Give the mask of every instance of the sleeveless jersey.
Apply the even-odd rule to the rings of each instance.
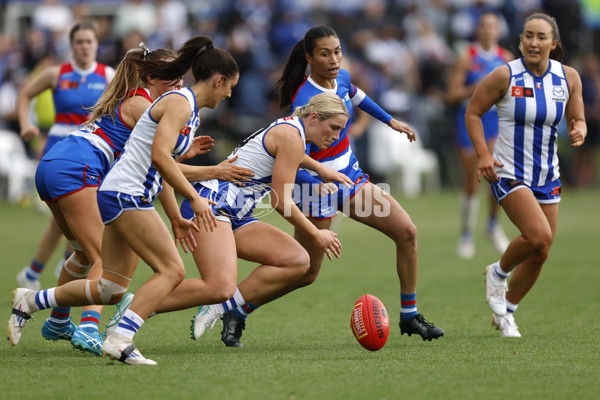
[[[157,101],[168,95],[182,95],[187,99],[191,110],[191,116],[180,132],[175,147],[171,153],[176,157],[188,151],[194,138],[194,134],[200,123],[199,114],[194,94],[188,87],[163,94],[145,111],[133,129],[129,138],[125,145],[122,153],[107,174],[98,190],[103,191],[113,191],[142,197],[150,204],[162,189],[162,178],[151,162],[151,149],[158,122],[152,119],[150,113]]]
[[[240,218],[246,216],[263,197],[271,191],[272,174],[275,158],[265,147],[265,137],[273,127],[283,124],[288,124],[296,128],[306,147],[306,142],[304,126],[301,120],[296,117],[286,117],[277,120],[267,127],[262,128],[245,139],[227,158],[239,156],[232,164],[251,169],[255,174],[251,182],[244,182],[244,186],[239,186],[231,182],[221,181],[215,179],[194,183],[196,188],[200,185],[220,193],[225,193],[226,197],[221,195],[217,201],[221,207],[225,205]]]
[[[53,93],[53,98],[56,115],[55,122],[51,127],[49,131],[49,135],[54,136],[65,137],[75,130],[88,119],[88,112],[86,108],[92,107],[101,95],[114,75],[114,70],[110,67],[100,63],[95,62],[93,66],[87,70],[82,70],[73,63],[68,62],[61,65],[58,80]]]
[[[481,80],[496,68],[503,65],[508,61],[507,53],[501,46],[496,46],[488,51],[486,51],[478,44],[471,44],[467,49],[469,57],[469,68],[465,77],[465,85],[470,85]],[[465,124],[464,117],[470,98],[463,101],[456,109],[455,122],[456,136],[460,147],[471,147],[470,141]],[[498,117],[496,107],[494,106],[482,116],[482,122],[484,129],[486,141],[493,139],[497,136],[498,128]]]
[[[505,165],[501,168],[496,166],[497,176],[519,180],[532,187],[538,187],[559,178],[559,171],[557,151],[557,129],[564,115],[565,108],[569,100],[569,90],[563,66],[559,61],[550,60],[549,68],[543,76],[539,77],[532,74],[526,67],[522,58],[508,62],[511,76],[508,90],[497,104],[499,119],[499,135],[494,150],[494,158]]]
[[[296,92],[292,101],[292,112],[298,107],[306,105],[313,96],[323,92],[329,92],[337,94],[344,102],[350,114],[348,122],[352,120],[353,108],[353,104],[357,105],[364,99],[364,94],[361,90],[361,95],[357,96],[358,90],[350,81],[350,75],[348,71],[340,69],[336,82],[336,88],[332,89],[328,89],[318,85],[309,75]],[[306,154],[328,167],[349,175],[355,170],[359,170],[358,161],[351,149],[347,132],[350,124],[349,123],[342,129],[338,140],[333,143],[325,150],[321,150],[316,146],[312,144],[307,145]],[[311,176],[316,176],[315,172],[308,170],[300,170],[308,172]]]
[[[73,135],[82,136],[87,140],[95,147],[102,151],[109,165],[112,165],[122,152],[125,144],[129,137],[133,128],[126,125],[121,116],[121,106],[125,100],[136,95],[141,96],[152,102],[149,91],[144,88],[139,87],[130,91],[128,95],[118,104],[114,122],[110,115],[104,115],[94,121],[92,127],[84,127],[72,133]]]

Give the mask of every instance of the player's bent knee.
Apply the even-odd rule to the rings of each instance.
[[[116,283],[103,278],[100,278],[97,282],[97,288],[99,295],[100,300],[104,305],[114,304],[118,303],[121,299],[126,291],[127,291],[127,287],[124,287]],[[86,286],[86,294],[88,290]]]
[[[78,279],[86,278],[92,266],[91,264],[84,264],[80,263],[77,259],[76,252],[74,252],[70,256],[65,264],[64,263],[63,269],[69,274],[75,278]]]

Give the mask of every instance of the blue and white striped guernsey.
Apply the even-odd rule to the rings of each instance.
[[[183,95],[188,100],[191,111],[190,118],[180,133],[175,147],[171,153],[175,156],[181,155],[189,150],[196,130],[200,123],[198,110],[194,93],[188,87],[165,93],[154,102],[142,115],[125,144],[123,152],[109,171],[99,187],[98,191],[111,191],[123,193],[135,196],[142,196],[150,204],[162,189],[162,178],[151,162],[151,149],[158,122],[152,119],[150,113],[155,104],[163,97],[169,95]]]
[[[538,187],[559,178],[559,171],[557,151],[557,129],[564,115],[569,98],[569,90],[563,66],[560,62],[551,59],[548,70],[540,77],[533,75],[526,67],[522,58],[508,62],[511,75],[508,90],[497,104],[499,119],[499,134],[494,150],[494,158],[505,165],[495,169],[499,177],[519,180],[532,187]]]

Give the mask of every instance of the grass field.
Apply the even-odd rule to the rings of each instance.
[[[399,198],[419,229],[420,267],[418,297],[419,311],[447,332],[442,339],[426,343],[419,338],[399,335],[399,287],[394,268],[392,243],[381,234],[344,217],[338,229],[343,246],[343,258],[325,264],[317,282],[258,310],[248,320],[242,349],[226,348],[220,340],[219,328],[197,341],[190,340],[189,322],[195,310],[160,315],[146,322],[135,341],[145,355],[159,363],[158,367],[132,367],[74,351],[68,342],[44,342],[39,331],[49,311],[40,312],[27,324],[18,347],[11,347],[7,340],[0,347],[0,399],[140,398],[145,399],[441,399],[594,399],[600,387],[600,290],[600,213],[600,191],[580,191],[568,188],[564,191],[557,236],[542,276],[515,315],[523,337],[519,339],[501,339],[490,323],[491,313],[486,306],[483,267],[498,258],[483,234],[483,217],[479,221],[477,257],[465,262],[455,256],[457,225],[457,194],[449,191],[413,199]],[[9,318],[11,293],[15,286],[15,274],[29,261],[48,218],[31,209],[0,202],[0,302],[5,321]],[[369,353],[357,344],[348,325],[354,301],[365,292],[381,298],[391,316],[389,341],[381,351]],[[53,269],[59,254],[52,260],[41,282],[44,287],[54,286]],[[132,287],[149,277],[149,268],[141,264]],[[517,231],[504,217],[503,224],[512,237]],[[102,317],[101,326],[105,325],[114,309],[110,306]],[[184,257],[190,275],[197,274],[190,258]],[[244,276],[253,267],[241,262],[239,275]],[[280,217],[271,215],[267,219],[283,227]],[[79,322],[79,309],[74,309],[75,322]]]

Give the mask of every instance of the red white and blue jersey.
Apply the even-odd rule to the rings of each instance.
[[[113,191],[143,198],[145,203],[151,203],[162,189],[162,178],[151,162],[151,149],[158,122],[153,119],[150,114],[154,104],[165,96],[182,95],[188,100],[191,115],[185,126],[181,129],[175,146],[172,152],[173,156],[180,156],[189,150],[200,121],[199,114],[194,93],[188,88],[166,92],[154,102],[143,114],[136,124],[124,147],[123,151],[105,177],[98,191]]]
[[[133,127],[128,126],[123,120],[121,113],[121,107],[124,101],[134,96],[141,96],[152,102],[149,90],[139,87],[130,91],[128,95],[118,104],[114,120],[110,115],[104,115],[94,121],[91,127],[86,126],[72,133],[72,135],[82,136],[94,146],[101,150],[105,157],[108,165],[112,165],[122,152],[126,142],[131,134]]]
[[[354,86],[351,82],[348,70],[340,69],[336,82],[336,88],[328,89],[319,85],[309,76],[297,90],[292,101],[292,111],[296,108],[307,104],[312,97],[323,92],[329,92],[337,94],[344,102],[350,114],[349,122],[352,120],[353,104],[387,124],[392,118],[371,100],[366,95],[363,91]],[[357,159],[351,149],[349,139],[347,135],[349,124],[340,131],[340,138],[323,151],[311,143],[307,147],[306,154],[328,167],[341,172],[350,177],[358,173],[362,175]],[[297,183],[311,182],[316,183],[321,182],[313,171],[307,170],[299,170],[297,177]]]
[[[504,65],[508,62],[508,54],[506,50],[499,46],[495,46],[486,52],[479,44],[471,44],[467,49],[469,60],[469,68],[465,77],[465,85],[467,86],[480,81],[497,67]],[[455,120],[457,140],[460,147],[471,147],[470,141],[465,124],[464,117],[470,98],[462,102],[457,109]],[[482,118],[482,122],[484,129],[486,140],[491,140],[497,136],[498,128],[498,119],[496,107],[492,107]]]
[[[83,70],[73,63],[69,62],[61,65],[58,80],[53,93],[53,97],[56,116],[55,121],[49,131],[50,136],[66,137],[88,119],[88,109],[94,105],[108,85],[114,74],[114,70],[110,67],[100,63],[95,62],[89,69]]]
[[[243,187],[231,182],[213,179],[194,183],[195,188],[200,192],[203,186],[216,194],[210,197],[218,204],[212,207],[216,213],[223,214],[223,210],[232,217],[242,219],[250,215],[256,204],[271,191],[272,176],[275,158],[267,149],[265,145],[265,137],[273,127],[285,124],[291,125],[297,129],[302,140],[306,145],[305,130],[302,121],[296,117],[286,117],[277,120],[267,127],[262,128],[244,140],[227,158],[238,157],[232,164],[250,169],[255,173],[250,182],[244,182]],[[184,205],[188,200],[184,200],[182,207],[182,216],[190,214],[191,210],[184,215]],[[193,217],[192,214],[186,217]]]
[[[550,60],[549,68],[543,76],[539,77],[532,74],[526,67],[522,58],[508,62],[511,76],[508,90],[497,104],[499,119],[499,134],[494,150],[494,158],[505,165],[501,167],[496,167],[497,175],[502,178],[516,179],[532,187],[539,187],[559,178],[559,170],[557,148],[558,127],[564,116],[566,106],[569,100],[569,89],[563,66],[559,61]]]

